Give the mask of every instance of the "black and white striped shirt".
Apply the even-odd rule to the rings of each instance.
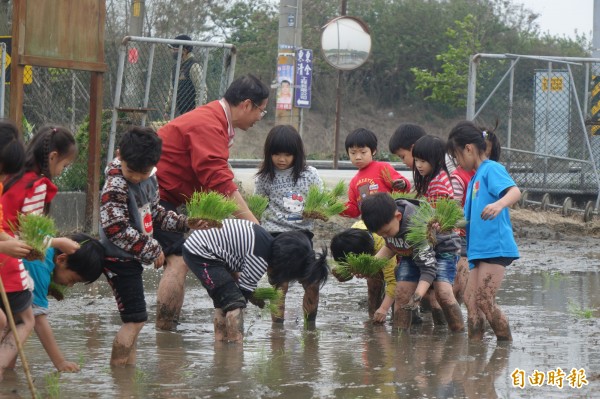
[[[206,259],[220,260],[226,263],[229,272],[240,272],[239,287],[246,290],[255,291],[258,282],[266,272],[271,253],[272,236],[261,226],[243,219],[227,219],[223,221],[223,227],[204,230],[195,230],[184,243],[184,247],[193,254]]]

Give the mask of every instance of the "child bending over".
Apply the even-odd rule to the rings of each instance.
[[[365,253],[371,255],[375,255],[381,248],[385,246],[385,240],[380,236],[374,233],[368,231],[362,219],[353,224],[351,228],[338,233],[332,238],[330,246],[333,257],[335,261],[344,261],[348,254],[358,254]],[[383,269],[374,276],[366,278],[368,291],[368,311],[369,317],[373,319],[385,296],[394,297],[396,283],[395,274],[396,262],[395,258],[391,258]],[[343,281],[339,277],[334,274],[338,280]]]
[[[33,312],[35,319],[34,329],[39,339],[57,370],[63,372],[70,372],[79,371],[79,367],[76,363],[66,360],[57,343],[48,319],[49,310],[48,309],[49,303],[47,298],[51,282],[71,288],[75,283],[91,283],[97,280],[103,272],[104,260],[104,250],[99,241],[85,234],[80,233],[68,237],[81,245],[78,250],[69,255],[57,249],[48,248],[45,261],[36,261],[26,262],[26,267],[34,283],[33,300]]]
[[[259,281],[266,272],[270,284],[278,286],[285,282],[298,281],[304,285],[325,284],[329,271],[326,259],[326,250],[317,256],[308,237],[301,231],[287,231],[273,237],[261,226],[242,219],[227,219],[223,221],[223,227],[194,231],[185,242],[182,256],[192,272],[197,276],[213,301],[215,309],[214,323],[215,341],[241,342],[243,338],[243,311],[248,301],[262,308],[265,304],[255,299],[253,295]]]
[[[437,234],[435,248],[428,246],[420,248],[413,248],[405,241],[412,215],[417,211],[417,205],[409,200],[401,199],[394,200],[388,193],[377,193],[365,199],[362,205],[362,218],[369,230],[385,238],[386,245],[377,253],[377,257],[389,259],[396,255],[401,256],[396,273],[397,284],[394,298],[386,295],[380,307],[375,314],[375,321],[384,321],[390,306],[396,301],[394,312],[394,326],[403,329],[411,328],[411,311],[416,308],[432,283],[434,290],[450,329],[454,331],[461,331],[465,327],[459,305],[452,294],[451,285],[454,278],[455,266],[455,258],[460,248],[459,236],[454,232],[446,234]]]

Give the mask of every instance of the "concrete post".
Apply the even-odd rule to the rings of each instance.
[[[275,119],[277,124],[290,124],[299,130],[301,110],[293,106],[293,100],[294,92],[292,89],[292,101],[291,106],[283,101],[278,103],[282,80],[289,80],[291,72],[291,79],[294,80],[295,53],[296,49],[302,48],[301,40],[302,32],[302,0],[280,0],[280,12],[278,42],[277,75],[273,87],[277,89],[276,94],[272,100],[276,105]]]

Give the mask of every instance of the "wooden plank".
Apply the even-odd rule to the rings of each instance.
[[[103,74],[98,72],[92,72],[90,87],[90,122],[88,158],[88,174],[86,194],[86,230],[93,234],[97,234],[99,226],[100,172],[101,158],[100,160],[101,137],[102,114]]]
[[[105,63],[89,62],[80,61],[65,59],[59,59],[35,56],[22,55],[18,57],[18,64],[23,65],[32,65],[44,67],[59,68],[71,69],[95,72],[107,72],[107,66]]]

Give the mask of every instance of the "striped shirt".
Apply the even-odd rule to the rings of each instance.
[[[240,272],[239,287],[245,290],[252,291],[256,289],[258,282],[266,272],[271,254],[272,237],[263,227],[243,219],[227,219],[222,222],[224,227],[204,230],[195,230],[184,243],[184,247],[193,254],[206,259],[219,260],[225,262],[228,272]]]
[[[445,198],[453,199],[454,195],[453,188],[448,175],[446,171],[442,170],[439,174],[432,179],[429,184],[425,196],[429,203],[434,204],[438,199]]]

